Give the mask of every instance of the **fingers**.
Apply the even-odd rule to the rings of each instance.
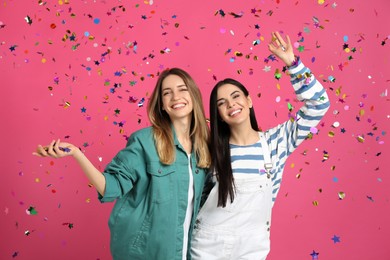
[[[286,36],[287,42],[287,46],[290,47],[292,47],[291,41],[289,36],[287,34]]]
[[[70,151],[69,148],[64,148],[60,147],[60,139],[56,140],[58,141],[54,140],[47,146],[38,145],[38,146],[35,152],[33,152],[33,155],[40,157],[48,157],[59,158],[63,156],[64,156],[64,152],[69,151]]]
[[[38,145],[38,146],[35,152],[33,152],[33,155],[40,157],[43,157],[48,156],[48,155],[45,148],[48,148],[46,147],[41,146],[43,145]]]
[[[53,150],[56,154],[57,155],[58,155],[60,151],[59,146],[60,148],[59,143],[60,145],[60,139],[57,139],[57,141],[55,141],[53,146]]]
[[[48,147],[47,145],[47,149],[45,149],[48,155],[52,157],[55,157],[56,159],[57,156],[55,151],[54,148],[56,144],[56,142],[54,139],[49,145]]]
[[[285,41],[284,40],[280,34],[280,33],[276,31],[276,32],[273,33],[274,37],[275,35],[276,41],[277,41],[279,46],[282,45],[282,46],[285,45]]]
[[[275,48],[272,49],[277,50],[279,47],[282,51],[286,51],[286,50],[290,45],[290,41],[288,36],[286,37],[287,41],[287,45],[286,43],[282,36],[281,36],[279,32],[276,31],[271,33],[272,37],[271,46]]]

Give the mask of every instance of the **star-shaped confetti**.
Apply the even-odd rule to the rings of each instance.
[[[333,240],[334,244],[339,243],[341,242],[340,237],[335,235],[331,238]]]
[[[17,45],[13,45],[8,49],[12,52],[14,52],[16,49]]]
[[[319,253],[314,251],[313,249],[313,251],[310,255],[312,256],[312,260],[318,259],[318,257]]]

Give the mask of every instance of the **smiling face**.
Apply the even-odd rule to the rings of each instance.
[[[236,125],[245,124],[250,124],[250,109],[252,106],[252,101],[250,97],[245,95],[241,89],[236,86],[232,84],[226,84],[218,87],[217,97],[217,101],[218,113],[222,120],[232,127]]]
[[[173,74],[168,76],[163,80],[162,85],[161,91],[162,99],[163,110],[168,114],[172,121],[176,119],[185,118],[190,119],[192,114],[193,109],[193,105],[191,96],[187,87],[182,78]]]

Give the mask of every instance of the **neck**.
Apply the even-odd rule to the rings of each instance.
[[[188,154],[190,154],[192,150],[192,142],[190,136],[190,120],[176,120],[173,122],[172,123],[175,130],[176,136],[178,140],[184,149]]]
[[[177,119],[172,121],[172,124],[175,130],[176,134],[178,138],[189,138],[190,132],[190,119],[184,118],[186,119]]]
[[[259,139],[259,137],[258,132],[252,129],[251,126],[246,126],[244,127],[235,127],[230,129],[231,134],[230,135],[229,141],[231,144],[240,145],[250,145],[256,143]]]

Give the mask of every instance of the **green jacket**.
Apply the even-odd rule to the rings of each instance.
[[[110,215],[109,226],[111,233],[111,252],[114,259],[133,260],[139,259],[152,260],[156,259],[167,260],[182,259],[183,235],[183,224],[187,207],[189,178],[188,169],[188,156],[178,141],[174,132],[174,141],[176,148],[176,161],[170,165],[164,165],[159,160],[154,141],[152,127],[139,130],[131,135],[125,148],[119,152],[107,166],[104,172],[106,187],[104,197],[98,196],[101,202],[117,201]],[[193,226],[198,211],[206,173],[206,169],[198,168],[196,164],[196,155],[191,153],[191,165],[194,181],[194,207],[189,237],[188,250],[190,247],[190,243]],[[190,259],[189,250],[186,256]]]

